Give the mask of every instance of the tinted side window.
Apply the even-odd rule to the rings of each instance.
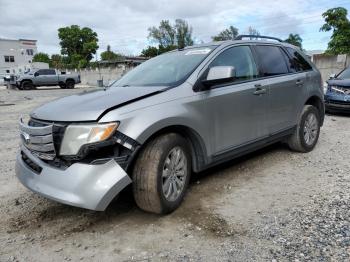
[[[290,72],[294,73],[298,71],[297,67],[293,59],[290,58],[284,50],[282,50],[282,53],[285,59],[285,60],[287,63],[289,71]]]
[[[46,72],[47,75],[55,75],[55,73],[56,75],[55,70],[51,69],[47,69]]]
[[[226,50],[219,54],[210,65],[210,67],[217,66],[232,66],[235,68],[236,76],[236,81],[239,81],[251,79],[257,77],[258,74],[251,50],[248,46],[236,46],[238,47],[233,47]]]
[[[42,70],[38,70],[37,73],[40,75],[46,75],[46,73],[44,69],[40,69]]]
[[[286,62],[283,56],[282,51],[279,47],[273,46],[256,46],[256,51],[259,58],[260,63],[262,67],[264,77],[265,76],[272,76],[289,73]]]
[[[297,53],[299,52],[295,50],[295,49],[287,47],[286,49],[290,56],[295,66],[297,72],[311,70],[312,68],[310,64],[303,58],[301,54]]]

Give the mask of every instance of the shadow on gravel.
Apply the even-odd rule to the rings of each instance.
[[[196,181],[194,180],[199,180],[203,181],[207,179],[210,179],[215,176],[218,172],[223,171],[234,168],[239,168],[239,166],[247,164],[247,166],[253,168],[253,166],[249,166],[248,160],[249,161],[250,161],[256,158],[260,158],[264,157],[264,155],[278,151],[283,151],[290,152],[287,146],[281,143],[276,143],[271,145],[243,156],[234,159],[218,165],[196,174],[196,173],[192,174],[191,181],[192,182]],[[235,173],[235,177],[241,175],[239,174]],[[247,178],[249,178],[253,179],[254,177],[255,176],[251,176]]]
[[[338,116],[341,117],[350,117],[350,112],[333,111],[332,111],[328,111],[330,112],[326,112],[326,117]]]
[[[131,193],[123,192],[119,198],[111,203],[109,207],[103,212],[97,212],[61,204],[46,199],[28,192],[25,196],[16,201],[16,210],[9,220],[7,233],[22,232],[33,232],[36,230],[44,230],[45,227],[55,228],[52,233],[52,237],[59,235],[65,235],[73,233],[92,230],[96,227],[108,224],[112,226],[116,223],[118,223],[129,220],[128,216],[140,215],[142,212],[138,210],[132,198],[128,196]]]
[[[41,232],[47,232],[44,237],[48,239],[80,232],[103,232],[122,224],[127,225],[132,228],[149,224],[159,224],[163,221],[171,221],[180,225],[184,222],[188,224],[188,230],[198,230],[210,237],[227,237],[239,234],[242,235],[246,234],[246,230],[236,225],[231,225],[223,218],[208,207],[202,204],[203,199],[209,200],[215,195],[224,193],[222,190],[212,190],[216,187],[222,187],[235,180],[240,176],[240,166],[244,164],[251,165],[248,161],[272,152],[286,149],[281,144],[277,144],[209,169],[198,174],[193,174],[189,191],[183,204],[173,213],[165,217],[143,212],[137,208],[132,196],[131,188],[129,187],[122,192],[117,200],[113,201],[104,212],[96,212],[60,204],[46,199],[29,192],[24,194],[16,200],[15,207],[12,202],[7,207],[10,217],[8,221],[7,230],[9,234],[18,232],[30,234]],[[243,179],[254,179],[254,173]],[[201,181],[199,185],[194,185],[199,179]]]

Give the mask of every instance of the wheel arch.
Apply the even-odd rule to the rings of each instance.
[[[192,162],[192,168],[194,172],[198,172],[202,170],[205,165],[206,161],[206,149],[205,144],[203,139],[195,130],[190,127],[183,125],[170,125],[161,128],[153,132],[152,134],[145,138],[137,153],[130,164],[131,168],[134,164],[134,163],[137,158],[139,153],[150,141],[159,136],[164,134],[171,133],[176,133],[180,135],[185,138],[188,142],[190,146]]]
[[[30,79],[24,79],[19,82],[22,84],[24,83],[22,82],[31,82],[33,85],[33,81]]]
[[[308,98],[304,104],[305,105],[311,105],[317,108],[319,112],[321,120],[320,126],[321,125],[322,127],[324,120],[324,115],[325,109],[323,101],[319,96],[315,95],[313,95]]]
[[[75,80],[72,78],[67,78],[65,82],[66,83],[69,81],[73,81],[75,84]]]

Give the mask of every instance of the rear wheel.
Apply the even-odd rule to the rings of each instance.
[[[315,146],[318,140],[319,135],[320,131],[320,118],[319,111],[314,106],[310,105],[306,105],[303,109],[299,122],[295,131],[293,135],[289,138],[288,143],[289,146],[292,150],[300,152],[310,152]]]
[[[135,201],[140,208],[146,211],[160,214],[164,214],[172,212],[181,204],[188,186],[191,170],[191,162],[190,153],[186,139],[179,135],[174,133],[170,133],[156,138],[147,145],[141,152],[135,164],[133,172],[133,190]]]
[[[32,82],[30,81],[23,81],[21,85],[21,89],[24,90],[31,90],[35,88]]]
[[[75,86],[75,82],[72,80],[67,80],[66,83],[66,88],[69,89],[73,89]]]

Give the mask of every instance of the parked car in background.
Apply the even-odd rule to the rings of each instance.
[[[326,110],[330,112],[350,112],[350,66],[336,75],[331,76],[331,77],[327,82],[325,93],[325,102]]]
[[[143,210],[161,214],[169,213],[176,209],[183,200],[192,172],[199,172],[213,166],[279,141],[285,141],[293,151],[308,152],[315,148],[324,119],[323,89],[319,71],[297,47],[281,42],[238,39],[234,41],[216,42],[172,51],[148,60],[129,72],[116,82],[111,87],[55,100],[34,110],[28,122],[20,121],[21,149],[16,162],[16,174],[20,181],[31,190],[51,199],[67,204],[94,210],[104,210],[120,191],[131,183],[137,205]]]
[[[77,84],[81,82],[79,74],[61,74],[58,70],[52,69],[39,69],[37,70],[33,70],[26,73],[21,74],[15,78],[15,85],[20,89],[25,90],[29,90],[39,86],[59,86],[64,89],[70,89],[74,88],[75,84]]]

